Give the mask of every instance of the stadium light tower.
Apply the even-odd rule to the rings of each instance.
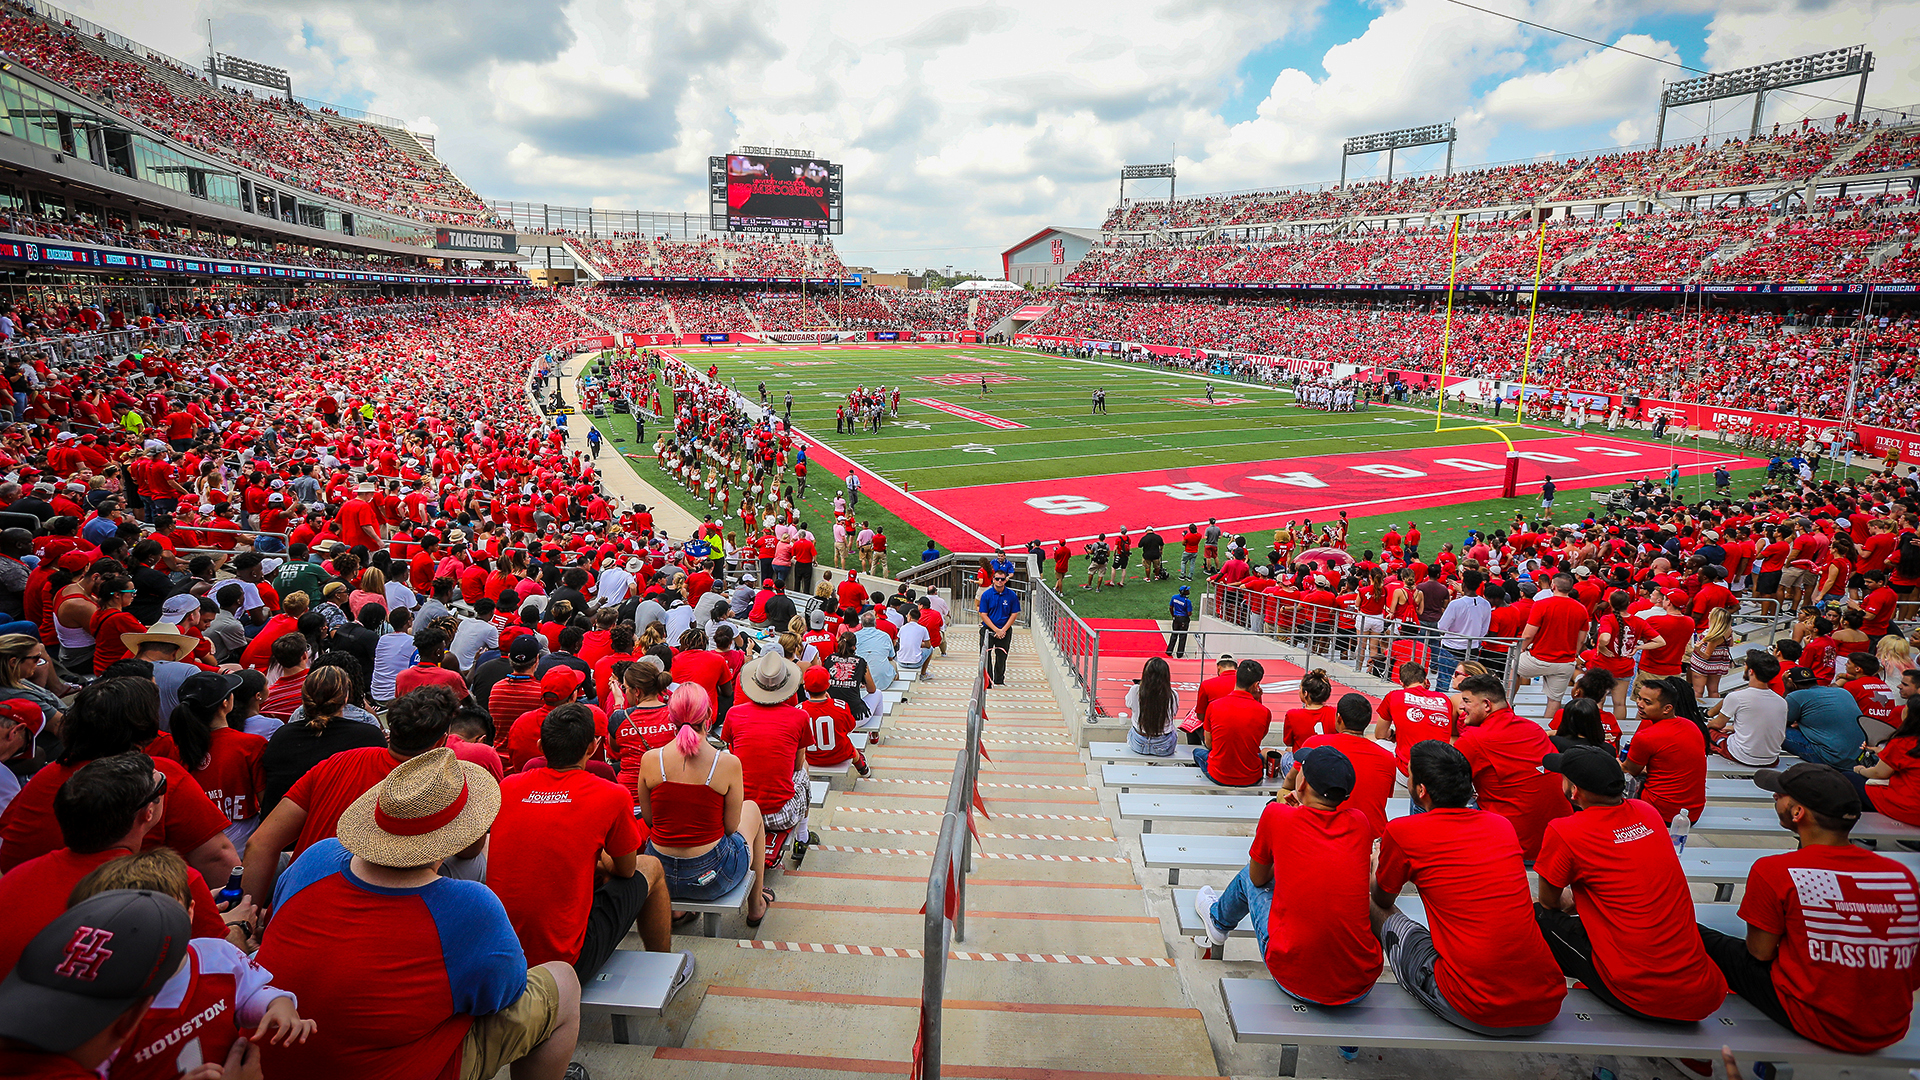
[[[1169,180],[1169,189],[1167,221],[1171,222],[1176,193],[1177,174],[1174,164],[1169,163],[1161,164],[1133,165],[1124,165],[1120,175],[1119,205],[1125,206],[1125,184],[1128,179],[1157,178],[1164,178]]]
[[[1767,93],[1772,90],[1821,81],[1857,77],[1859,81],[1852,115],[1857,121],[1863,108],[1868,77],[1874,66],[1874,57],[1863,44],[1852,47],[1799,57],[1663,85],[1655,144],[1656,151],[1663,146],[1665,119],[1670,108],[1752,94],[1754,103],[1749,139],[1757,137]]]
[[[1450,177],[1454,146],[1458,134],[1452,121],[1348,138],[1343,144],[1339,187],[1344,188],[1348,157],[1385,151],[1388,155],[1387,181],[1391,183],[1394,153],[1397,149],[1444,143],[1448,146],[1445,174]]]

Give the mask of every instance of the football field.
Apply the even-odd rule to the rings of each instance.
[[[1106,360],[1080,360],[1002,347],[906,345],[734,346],[668,350],[703,371],[710,363],[748,401],[758,402],[761,382],[777,416],[792,392],[792,422],[809,441],[814,488],[839,487],[850,467],[863,474],[864,491],[945,548],[978,549],[982,544],[1089,538],[1103,531],[1174,527],[1215,517],[1233,533],[1271,529],[1305,517],[1323,524],[1344,510],[1354,517],[1475,502],[1497,496],[1507,449],[1500,436],[1451,415],[1436,433],[1433,414],[1392,406],[1346,414],[1297,408],[1291,392],[1221,380],[1204,376]],[[1602,424],[1583,432],[1500,424],[1521,455],[1521,494],[1535,492],[1548,476],[1566,490],[1622,484],[1678,466],[1684,476],[1755,462],[1708,445],[1695,449],[1607,435]],[[877,431],[835,433],[833,413],[855,386],[901,388],[901,410]],[[1106,412],[1092,410],[1094,390],[1106,390]],[[824,465],[839,481],[819,475]]]

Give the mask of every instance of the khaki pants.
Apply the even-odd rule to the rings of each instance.
[[[1522,653],[1516,661],[1515,673],[1523,680],[1530,680],[1535,677],[1542,678],[1546,697],[1550,703],[1564,699],[1575,669],[1574,662],[1558,663],[1546,663],[1536,660],[1531,653]]]
[[[507,1066],[525,1057],[550,1036],[559,1024],[559,992],[553,975],[541,966],[528,970],[526,988],[518,999],[500,1012],[475,1018],[463,1040],[461,1050],[461,1080],[489,1080]]]

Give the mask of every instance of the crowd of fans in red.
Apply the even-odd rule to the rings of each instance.
[[[1528,381],[1568,389],[1703,402],[1756,410],[1836,417],[1844,407],[1847,340],[1852,322],[1719,307],[1705,312],[1639,308],[1565,307],[1544,301],[1534,319]],[[1062,301],[1023,333],[1308,358],[1372,369],[1438,373],[1445,320],[1444,308],[1387,303],[1372,305],[1106,299]],[[1920,323],[1911,314],[1875,317],[1866,332],[1854,417],[1864,423],[1912,428],[1920,419]],[[1528,308],[1520,305],[1456,305],[1447,356],[1450,376],[1516,381],[1527,353]]]
[[[1866,176],[1920,166],[1920,133],[1910,126],[1886,127],[1877,120],[1870,124],[1776,126],[1770,134],[1751,141],[1729,139],[1714,147],[1703,141],[1589,157],[1485,167],[1442,176],[1409,177],[1395,182],[1365,181],[1321,188],[1193,197],[1175,202],[1171,215],[1165,202],[1138,201],[1109,210],[1103,231],[1220,226],[1229,227],[1378,215],[1527,205],[1542,201],[1712,190],[1764,182],[1802,180],[1817,176]]]
[[[955,332],[965,329],[987,330],[1027,298],[1025,292],[921,290],[868,286],[854,289],[832,288],[802,299],[798,293],[710,293],[683,291],[611,292],[595,288],[574,289],[568,295],[612,331],[648,334],[673,334],[676,316],[681,334],[761,331],[786,332],[832,328]]]
[[[791,242],[783,239],[748,236],[700,239],[691,241],[633,235],[620,235],[609,237],[571,237],[570,244],[602,275],[612,277],[799,278],[839,281],[846,272],[829,242]]]
[[[410,154],[378,129],[280,99],[216,89],[195,74],[122,51],[47,21],[27,8],[11,6],[0,20],[0,53],[85,95],[101,105],[193,147],[275,179],[362,206],[422,220],[472,225],[493,219],[482,201],[429,153]]]
[[[1469,223],[1455,236],[1448,226],[1419,226],[1335,234],[1319,233],[1257,243],[1213,243],[1190,247],[1123,244],[1096,247],[1073,269],[1069,282],[1240,283],[1435,283],[1448,281],[1531,285],[1538,269],[1545,283],[1911,280],[1917,256],[1912,245],[1917,215],[1869,202],[1826,200],[1809,212],[1771,217],[1767,210],[1738,208],[1628,215],[1604,220],[1554,218],[1542,232],[1524,219]]]
[[[402,259],[371,254],[355,258],[329,254],[318,249],[287,244],[258,245],[244,242],[226,243],[218,235],[204,233],[196,235],[185,230],[165,231],[150,226],[138,228],[112,215],[102,220],[81,213],[59,220],[19,208],[0,210],[0,232],[52,240],[103,245],[198,258],[242,260],[373,273],[401,273],[436,276],[525,278],[520,270],[513,268],[494,269],[443,260],[430,263],[421,258]]]

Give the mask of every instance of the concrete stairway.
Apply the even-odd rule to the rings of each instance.
[[[1029,637],[1019,631],[1005,685],[990,694],[981,793],[992,817],[979,818],[975,870],[969,881],[967,938],[952,945],[943,1022],[947,1075],[1081,1078],[1219,1075],[1202,1014],[1186,996],[1157,917],[1151,910],[1041,671]],[[887,718],[884,743],[867,751],[875,772],[812,813],[815,846],[803,865],[768,877],[779,897],[754,940],[680,938],[698,956],[699,974],[660,1023],[642,1026],[636,1037],[659,1046],[613,1046],[606,1019],[588,1015],[578,1056],[597,1077],[800,1077],[906,1072],[917,1030],[926,880],[978,656],[970,634],[956,634],[928,682],[916,682]],[[732,916],[722,932],[751,933]]]

